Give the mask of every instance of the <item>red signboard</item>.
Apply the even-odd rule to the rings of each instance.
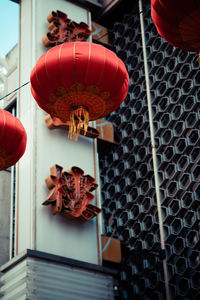
[[[73,166],[69,171],[62,172],[63,168],[58,165],[54,165],[50,170],[51,174],[46,180],[47,186],[50,190],[49,194],[47,198],[43,203],[43,205],[47,205],[51,204],[52,208],[52,214],[60,213],[70,219],[78,218],[81,221],[85,221],[97,216],[102,210],[90,203],[95,197],[90,193],[95,190],[99,186],[95,183],[95,179],[89,175],[84,175],[84,171],[78,167]]]

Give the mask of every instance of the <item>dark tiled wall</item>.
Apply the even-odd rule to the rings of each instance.
[[[160,181],[163,218],[171,299],[200,299],[200,245],[199,238],[200,216],[199,208],[200,198],[200,97],[200,71],[197,60],[197,54],[185,52],[171,46],[158,35],[150,16],[150,1],[144,1],[144,8],[145,34],[151,90],[154,126],[157,149],[158,169]],[[108,118],[115,125],[120,137],[120,145],[106,155],[100,156],[100,165],[103,206],[105,222],[105,234],[110,235],[114,231],[114,236],[120,238],[123,243],[123,259],[121,267],[120,283],[121,299],[165,299],[165,290],[162,261],[159,257],[160,241],[152,159],[146,91],[139,11],[137,5],[134,10],[122,16],[120,20],[114,24],[111,34],[111,42],[116,53],[125,63],[130,76],[130,83],[128,96],[117,111],[113,112]]]

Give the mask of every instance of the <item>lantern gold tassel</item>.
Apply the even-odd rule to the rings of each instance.
[[[88,127],[89,119],[89,113],[88,109],[83,106],[77,106],[72,109],[70,115],[70,124],[68,137],[71,139],[74,139],[76,142],[78,139],[78,137],[80,133],[80,130],[84,130],[84,135],[86,135]]]

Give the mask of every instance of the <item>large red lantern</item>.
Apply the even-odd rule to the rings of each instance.
[[[53,117],[57,117],[64,121],[71,121],[71,125],[69,133],[70,138],[75,137],[76,140],[81,128],[87,133],[88,121],[95,120],[104,117],[113,111],[117,109],[128,93],[129,77],[124,63],[117,57],[115,53],[100,45],[88,42],[70,42],[53,47],[40,57],[31,74],[31,90],[33,95],[39,106]]]
[[[4,170],[13,165],[19,160],[24,153],[25,152],[27,137],[26,132],[20,121],[20,120],[15,117],[10,113],[7,111],[0,109],[0,170]]]
[[[183,50],[187,51],[200,52],[200,34],[199,36],[200,28],[200,1],[194,0],[151,0],[151,15],[158,32],[161,36],[173,46],[177,47]]]

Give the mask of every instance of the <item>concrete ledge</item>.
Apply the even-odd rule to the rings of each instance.
[[[115,283],[114,276],[117,273],[111,269],[55,255],[38,251],[27,249],[27,250],[1,267],[2,275],[0,278],[0,296],[2,300],[33,300],[37,299],[60,300],[114,300],[114,287]]]
[[[60,256],[44,252],[28,249],[27,250],[23,252],[0,267],[0,272],[4,273],[15,266],[16,265],[23,260],[28,257],[30,257],[43,260],[48,261],[59,263],[63,265],[67,265],[81,268],[87,270],[99,272],[106,274],[113,275],[117,275],[117,270],[112,269],[89,263]]]

